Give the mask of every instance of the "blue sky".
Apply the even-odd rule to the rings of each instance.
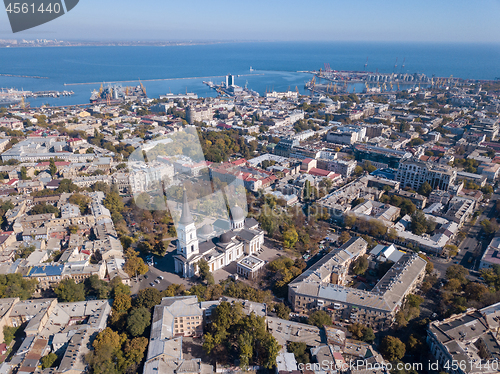
[[[374,0],[350,0],[346,1],[324,0],[301,1],[293,0],[244,1],[236,0],[180,0],[176,1],[160,0],[80,0],[79,4],[69,13],[47,24],[15,34],[11,32],[6,13],[0,11],[0,39],[30,39],[41,38],[72,40],[160,40],[171,41],[230,40],[300,41],[304,40],[333,41],[463,42],[500,43],[500,0],[465,1],[461,0],[378,1]]]

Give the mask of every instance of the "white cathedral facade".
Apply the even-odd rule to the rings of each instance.
[[[177,229],[178,236],[176,256],[174,254],[175,272],[180,274],[184,277],[193,277],[199,272],[197,263],[202,259],[206,260],[211,271],[213,272],[226,266],[233,262],[246,256],[254,254],[260,250],[264,242],[264,232],[260,229],[257,221],[252,218],[246,218],[243,209],[237,206],[230,209],[230,222],[219,220],[213,225],[206,224],[198,230],[196,229],[187,198],[186,192],[184,190],[182,213]],[[217,235],[222,231],[222,235]]]

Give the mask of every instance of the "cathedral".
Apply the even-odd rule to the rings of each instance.
[[[177,229],[178,238],[177,243],[177,251],[174,256],[175,266],[175,272],[180,274],[184,277],[192,277],[198,274],[198,268],[197,263],[202,259],[206,260],[212,272],[222,268],[246,256],[257,253],[261,248],[264,242],[264,232],[260,229],[257,221],[252,218],[245,218],[245,213],[242,208],[235,206],[230,209],[230,220],[216,220],[213,225],[206,224],[197,230],[188,203],[186,192],[184,191],[181,217]]]

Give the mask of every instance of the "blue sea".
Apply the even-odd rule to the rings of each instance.
[[[430,76],[481,79],[494,79],[500,76],[500,44],[449,44],[318,42],[249,42],[157,47],[57,47],[35,48],[0,48],[0,74],[7,74],[48,77],[48,79],[21,78],[0,76],[0,87],[23,89],[32,91],[49,90],[72,90],[76,94],[70,97],[30,99],[32,107],[47,103],[54,105],[88,104],[91,91],[100,87],[101,82],[130,81],[143,80],[148,96],[153,98],[170,92],[177,93],[194,92],[201,96],[215,96],[214,92],[201,82],[209,80],[219,84],[227,74],[236,75],[236,84],[250,88],[262,94],[267,90],[283,91],[288,89],[304,91],[304,83],[311,79],[311,75],[300,71],[318,70],[328,63],[333,70],[365,70],[374,72],[389,73],[393,72],[424,73]],[[123,86],[138,85],[138,82],[123,82]],[[84,85],[63,85],[67,83],[93,83]],[[165,80],[149,81],[153,79],[169,79]]]

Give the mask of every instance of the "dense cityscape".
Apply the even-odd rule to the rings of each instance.
[[[306,96],[297,90],[258,92],[237,85],[231,74],[220,85],[205,81],[219,96],[203,98],[189,92],[149,98],[142,83],[136,87],[104,85],[93,91],[90,105],[31,108],[22,91],[11,91],[0,114],[0,342],[0,373],[233,373],[237,372],[314,373],[498,373],[500,356],[500,136],[500,82],[428,77],[422,74],[375,74],[333,71],[327,64],[313,73]],[[356,93],[352,83],[361,83],[364,89]]]

